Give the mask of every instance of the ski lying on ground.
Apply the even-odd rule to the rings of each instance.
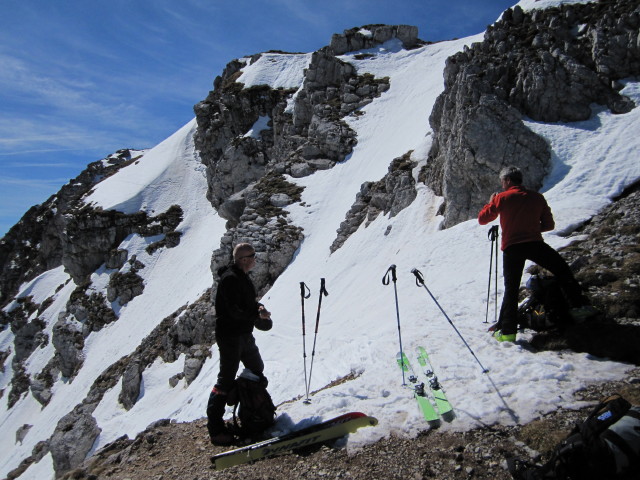
[[[315,425],[256,443],[212,456],[211,460],[217,470],[266,458],[285,453],[291,450],[338,438],[354,432],[360,427],[377,425],[377,419],[358,412],[350,412]]]
[[[420,346],[417,351],[417,355],[418,361],[427,379],[427,384],[434,398],[438,412],[445,421],[452,421],[455,415],[453,408],[448,400],[444,391],[435,374],[427,353],[424,347]]]
[[[437,426],[439,422],[439,416],[427,395],[424,383],[418,383],[418,378],[413,368],[406,355],[406,354],[398,352],[397,357],[397,362],[402,370],[409,374],[409,380],[413,385],[407,386],[412,389],[412,391],[425,420],[433,426]]]

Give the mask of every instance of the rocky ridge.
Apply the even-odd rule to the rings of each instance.
[[[300,191],[284,179],[283,173],[295,178],[307,176],[318,170],[325,170],[344,160],[356,143],[355,133],[343,119],[349,115],[360,115],[362,108],[389,88],[389,79],[376,79],[371,74],[358,75],[353,66],[339,59],[338,55],[355,48],[370,48],[397,37],[409,49],[420,44],[415,27],[403,26],[369,25],[333,36],[330,46],[321,49],[311,55],[301,88],[297,90],[275,89],[263,85],[246,87],[237,81],[245,64],[238,60],[229,63],[220,77],[216,78],[213,90],[206,99],[194,107],[198,124],[195,140],[203,162],[207,166],[208,198],[228,222],[228,230],[212,257],[212,269],[215,284],[218,269],[230,261],[232,245],[242,240],[253,243],[261,260],[254,274],[257,289],[263,294],[289,263],[304,237],[302,230],[289,222],[283,207],[300,200]],[[267,127],[257,135],[247,136],[246,132],[261,118],[268,117]],[[245,59],[249,65],[260,59],[261,54]]]

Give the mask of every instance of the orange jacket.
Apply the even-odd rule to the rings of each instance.
[[[498,194],[487,204],[483,207],[478,216],[478,220],[481,225],[485,225],[500,216],[500,224],[502,231],[501,249],[505,250],[508,246],[519,243],[534,241],[543,241],[541,233],[552,230],[555,225],[552,213],[543,195],[537,192],[527,189],[522,186],[512,186],[506,190]]]

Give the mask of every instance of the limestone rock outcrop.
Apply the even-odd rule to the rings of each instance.
[[[635,107],[632,101],[619,93],[621,79],[640,74],[639,13],[638,2],[617,1],[580,4],[563,4],[557,7],[525,12],[518,6],[506,11],[500,20],[487,29],[483,42],[478,42],[449,58],[444,72],[445,90],[438,99],[429,119],[435,133],[424,178],[433,191],[445,198],[443,228],[474,217],[493,191],[499,189],[497,174],[504,165],[513,164],[523,168],[527,186],[537,189],[548,172],[551,152],[543,140],[523,125],[523,117],[546,122],[586,120],[591,114],[591,104],[604,105],[614,113],[624,113]]]
[[[418,163],[411,160],[411,151],[404,155],[393,160],[385,177],[377,182],[366,182],[362,185],[354,203],[337,231],[337,237],[330,248],[332,253],[342,246],[347,239],[363,224],[367,225],[381,214],[388,215],[390,219],[412,203],[417,194],[415,187],[415,180],[413,176],[413,170]]]

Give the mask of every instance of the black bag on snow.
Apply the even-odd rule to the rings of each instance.
[[[528,298],[518,307],[518,324],[522,327],[537,331],[543,331],[562,326],[571,323],[571,318],[569,312],[569,304],[562,290],[558,281],[555,277],[544,277],[533,274],[527,282],[526,287],[529,293]]]
[[[234,406],[233,413],[233,420],[238,434],[248,437],[252,437],[261,434],[274,423],[276,407],[274,405],[271,397],[266,388],[268,383],[267,379],[263,376],[258,376],[245,369],[241,375],[236,379],[235,384],[229,393],[227,399],[227,405]]]
[[[507,461],[513,477],[520,480],[586,480],[637,479],[640,471],[640,407],[632,405],[619,395],[614,395],[602,401],[591,413],[583,423],[574,427],[570,435],[555,448],[550,460],[542,466],[538,467],[512,459]]]

